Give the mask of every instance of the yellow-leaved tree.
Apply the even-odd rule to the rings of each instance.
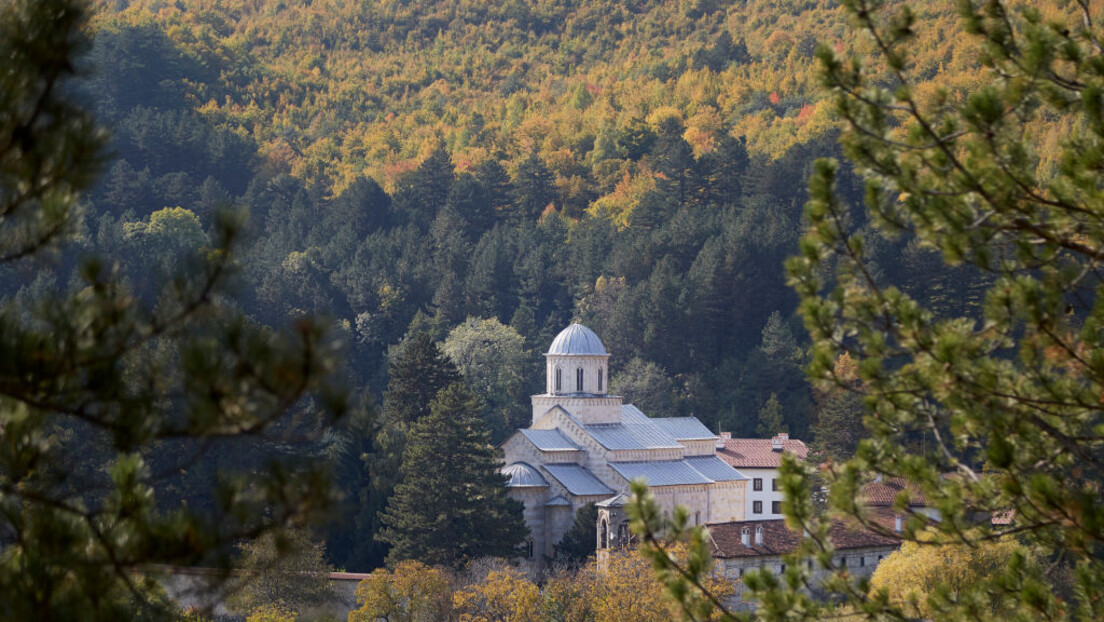
[[[455,593],[452,602],[461,622],[537,622],[543,619],[540,593],[537,586],[515,569],[507,568],[501,571],[491,570],[482,582],[471,585]]]
[[[441,570],[415,561],[398,562],[393,571],[378,569],[358,585],[356,592],[357,604],[361,607],[349,613],[348,622],[374,622],[382,618],[391,622],[431,622],[447,618],[451,610],[449,581]]]
[[[1004,596],[1000,592],[992,591],[984,595],[974,592],[973,587],[1010,564],[1030,563],[1030,558],[1013,539],[979,542],[974,545],[956,544],[929,544],[922,535],[917,542],[906,541],[899,550],[884,559],[871,578],[871,592],[885,591],[892,602],[911,615],[924,619],[941,618],[955,608],[969,607],[984,617],[999,615],[1004,608]]]

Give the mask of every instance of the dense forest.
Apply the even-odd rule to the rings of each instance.
[[[80,93],[113,133],[101,183],[86,199],[78,244],[59,256],[57,278],[5,278],[3,295],[12,300],[65,286],[80,257],[93,253],[118,259],[132,292],[152,303],[160,284],[208,246],[220,212],[237,208],[248,214],[248,235],[240,243],[236,304],[260,325],[284,326],[307,314],[332,318],[343,337],[348,381],[367,403],[385,404],[390,375],[413,335],[424,334],[456,352],[459,326],[516,342],[520,372],[512,379],[477,383],[456,363],[481,402],[494,443],[527,417],[527,399],[543,385],[541,354],[558,331],[576,319],[598,332],[613,355],[611,386],[653,416],[692,414],[715,430],[757,436],[764,407],[798,438],[810,438],[822,400],[805,382],[806,344],[782,262],[798,250],[806,183],[814,158],[841,155],[827,101],[816,83],[816,42],[860,53],[864,45],[831,0],[588,0],[488,3],[475,0],[246,2],[237,0],[100,2]],[[186,463],[160,495],[202,504],[205,477],[273,454],[308,459],[329,455],[352,506],[344,524],[375,531],[381,500],[363,489],[391,490],[395,456],[369,464],[381,419],[370,405],[343,430],[303,445],[268,444],[257,452],[215,452],[198,461],[165,450],[159,460]],[[871,237],[870,258],[878,277],[955,314],[974,305],[981,283],[964,269],[947,268],[938,254],[907,235],[892,240]],[[922,73],[952,90],[979,82],[976,60],[932,26],[915,51]],[[362,571],[381,562],[385,551],[364,532],[358,546],[330,546],[334,564]],[[846,169],[840,177],[840,195],[856,207],[850,227],[863,228],[862,183]],[[925,7],[933,24],[954,22],[950,7]]]

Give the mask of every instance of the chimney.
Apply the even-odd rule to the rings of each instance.
[[[783,442],[790,439],[788,433],[783,432],[779,433],[771,439],[772,443],[772,450],[774,451],[781,452],[783,448]]]
[[[750,546],[750,537],[749,530],[746,526],[741,531],[741,544],[746,547]]]
[[[720,432],[717,439],[716,444],[716,449],[720,450],[724,448],[726,441],[731,440],[731,432]]]
[[[763,525],[759,525],[756,529],[755,536],[755,542],[757,546],[763,545],[763,536],[764,530]]]
[[[903,527],[902,522],[902,515],[895,515],[894,528],[895,532],[900,533]]]

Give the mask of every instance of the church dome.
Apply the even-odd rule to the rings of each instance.
[[[594,355],[609,356],[600,338],[590,329],[578,323],[573,323],[557,335],[546,354],[551,355]]]
[[[500,472],[510,478],[506,485],[509,487],[545,487],[549,485],[536,468],[524,462],[516,462],[502,468]]]

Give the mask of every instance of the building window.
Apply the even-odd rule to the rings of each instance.
[[[583,392],[583,379],[584,373],[582,368],[578,368],[576,378],[577,392]]]
[[[763,491],[763,480],[760,478],[753,478],[753,491]]]
[[[599,539],[600,548],[607,549],[609,545],[608,538],[608,524],[606,520],[602,520],[600,526],[600,541]]]
[[[784,564],[780,564],[780,574],[784,574],[786,569],[786,565]]]
[[[861,556],[859,560],[860,562],[860,566],[863,567],[865,566],[865,556]]]
[[[778,479],[776,478],[772,478],[771,483],[772,481],[772,491],[777,492],[778,490]]]
[[[840,563],[841,567],[845,568],[848,566],[847,559],[845,556],[841,556],[840,561]]]
[[[528,539],[526,542],[527,553],[527,557],[532,558],[534,555],[534,544],[532,539]]]
[[[754,501],[753,504],[753,513],[756,514],[761,514],[762,512],[762,501]]]
[[[781,501],[772,501],[772,510],[771,510],[773,514],[781,514]]]
[[[555,386],[554,391],[558,393],[562,391],[562,371],[558,366],[555,370]]]
[[[603,369],[599,368],[597,374],[597,390],[599,393],[603,392]]]
[[[699,525],[701,524],[700,519],[700,511],[696,511],[695,514],[695,525]]]

